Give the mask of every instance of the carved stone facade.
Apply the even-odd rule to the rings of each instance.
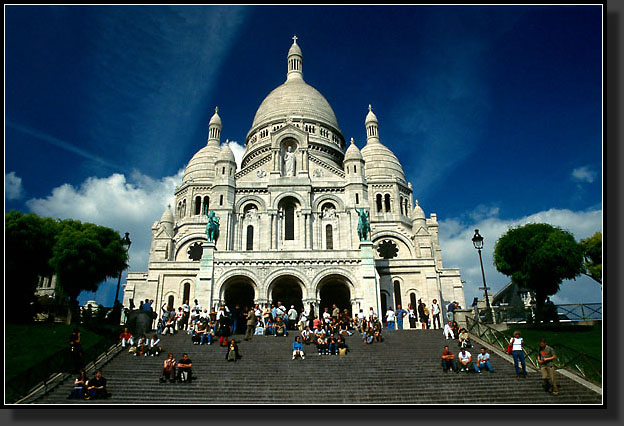
[[[217,109],[210,122],[207,144],[196,153],[187,165],[181,185],[175,189],[176,202],[174,212],[167,208],[160,221],[153,224],[148,273],[129,272],[124,294],[124,305],[129,306],[129,300],[154,299],[158,307],[171,302],[176,309],[187,299],[192,303],[195,298],[206,308],[220,303],[245,305],[278,301],[317,310],[335,303],[342,309],[384,312],[386,307],[438,299],[443,307],[453,300],[465,305],[459,269],[443,268],[436,215],[426,218],[422,208],[412,200],[413,191],[397,158],[380,140],[377,119],[370,106],[365,120],[366,144],[360,152],[353,140],[346,144],[330,104],[319,92],[303,81],[301,48],[294,42],[288,53],[288,70],[286,82],[271,92],[260,105],[246,139],[242,166],[239,171],[229,145],[220,143],[222,123]],[[221,220],[217,244],[206,243],[206,211],[214,211]],[[359,207],[370,212],[371,242],[360,242],[357,231]]]

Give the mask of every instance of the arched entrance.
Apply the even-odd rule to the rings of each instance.
[[[346,279],[339,275],[332,275],[324,278],[319,284],[320,312],[324,312],[324,308],[328,308],[331,314],[333,307],[334,303],[339,309],[341,314],[346,308],[351,316],[351,297],[349,285]]]
[[[231,311],[238,305],[241,311],[246,307],[248,308],[253,307],[255,295],[254,287],[252,282],[248,277],[236,276],[227,280],[225,284],[224,283],[223,298],[225,304]]]
[[[278,278],[271,284],[269,298],[273,304],[277,305],[278,300],[289,310],[293,305],[298,312],[303,308],[303,304],[302,300],[303,296],[301,283],[299,279],[293,276],[285,275]]]

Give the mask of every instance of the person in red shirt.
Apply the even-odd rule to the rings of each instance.
[[[458,367],[455,358],[454,354],[450,351],[448,346],[444,346],[444,350],[441,356],[441,364],[444,372],[450,371],[448,370],[458,372]]]
[[[122,346],[122,348],[125,348],[127,343],[128,344],[133,347],[134,343],[132,334],[128,331],[128,328],[124,328],[124,330],[120,335],[120,339]]]

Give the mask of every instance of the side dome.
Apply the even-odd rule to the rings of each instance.
[[[398,159],[392,151],[379,142],[375,143],[369,143],[361,149],[362,156],[365,162],[365,176],[367,181],[380,180],[386,179],[390,177],[395,177],[404,183],[406,182],[405,175],[401,165]]]
[[[161,217],[160,222],[163,223],[169,223],[173,224],[174,222],[174,217],[170,209],[170,207],[169,207],[167,208],[166,208]]]
[[[183,184],[192,181],[203,181],[212,180],[215,176],[215,164],[220,152],[220,148],[217,141],[217,146],[211,143],[200,149],[190,160],[185,169],[182,181]]]

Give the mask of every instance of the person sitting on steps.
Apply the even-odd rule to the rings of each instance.
[[[184,352],[182,359],[178,362],[177,367],[177,375],[178,381],[183,382],[190,383],[192,379],[192,361],[188,358],[188,354]]]
[[[106,379],[104,378],[100,369],[98,369],[95,374],[94,378],[87,381],[87,395],[84,399],[97,399],[106,398],[110,396],[106,388]]]
[[[168,353],[168,355],[163,364],[163,368],[162,375],[159,382],[164,383],[167,379],[172,383],[174,382],[176,377],[175,373],[176,361],[172,353]]]
[[[242,358],[242,355],[240,355],[238,350],[238,346],[235,340],[235,339],[232,338],[229,343],[228,348],[226,352],[226,356],[225,356],[227,361],[237,361],[237,360]]]
[[[149,352],[150,356],[158,356],[162,350],[161,346],[160,345],[160,340],[156,334],[155,333],[149,343]]]
[[[442,367],[444,372],[451,371],[459,372],[457,365],[454,354],[450,351],[448,346],[444,346],[444,349],[441,356],[441,361]]]
[[[301,337],[300,336],[296,336],[292,346],[293,351],[292,355],[292,359],[293,361],[296,357],[300,357],[302,360],[305,359],[305,355],[303,349],[303,345],[301,341]]]

